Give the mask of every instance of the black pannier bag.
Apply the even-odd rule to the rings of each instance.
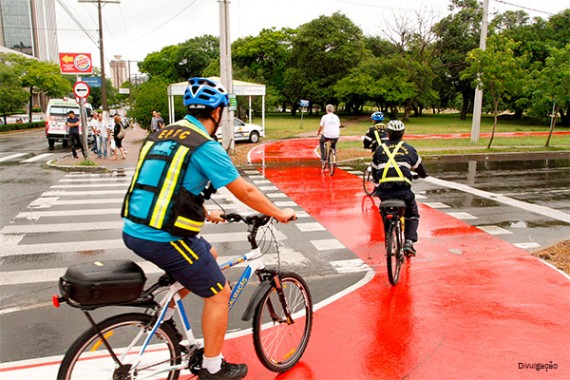
[[[68,268],[64,276],[60,277],[59,286],[62,295],[82,305],[89,306],[101,306],[126,303],[137,299],[142,292],[146,279],[144,272],[137,264],[129,260],[108,260],[83,263],[73,265]]]

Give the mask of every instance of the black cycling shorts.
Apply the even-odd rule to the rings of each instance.
[[[200,237],[192,237],[170,242],[157,242],[136,238],[123,232],[123,239],[127,247],[141,257],[153,263],[171,275],[187,289],[201,297],[206,298],[213,296],[222,290],[227,282],[216,261],[210,251],[211,245],[204,239]]]

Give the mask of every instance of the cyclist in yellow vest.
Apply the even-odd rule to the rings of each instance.
[[[415,148],[401,140],[406,126],[399,120],[391,120],[386,127],[389,140],[380,144],[374,153],[372,166],[376,176],[379,180],[375,192],[381,201],[389,199],[400,199],[406,201],[405,224],[405,233],[404,251],[409,256],[415,256],[416,252],[413,245],[418,239],[417,231],[419,224],[419,213],[414,194],[411,190],[412,182],[412,172],[416,173],[421,178],[427,177],[427,173]]]
[[[230,288],[216,261],[217,252],[206,240],[198,235],[205,221],[216,223],[224,222],[221,210],[207,211],[203,204],[208,195],[209,183],[215,189],[225,187],[239,200],[258,212],[271,216],[283,223],[295,219],[295,211],[291,209],[279,209],[253,185],[240,176],[231,159],[219,143],[213,139],[221,121],[224,107],[229,105],[229,95],[222,85],[207,78],[190,78],[183,99],[188,114],[181,120],[158,130],[150,135],[143,144],[131,183],[124,200],[122,210],[124,220],[123,239],[127,247],[143,258],[150,261],[170,274],[186,288],[180,292],[181,298],[191,292],[203,298],[202,329],[204,340],[204,356],[198,380],[219,379],[239,380],[247,375],[247,366],[243,364],[232,364],[225,361],[221,353],[228,322],[228,303],[230,295]],[[171,319],[174,309],[170,308],[165,315],[166,323],[173,323]]]

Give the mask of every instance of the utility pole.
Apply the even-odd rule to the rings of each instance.
[[[98,11],[99,35],[100,64],[101,66],[101,104],[103,112],[103,117],[107,121],[109,108],[107,103],[106,84],[105,68],[104,49],[103,38],[102,15],[102,4],[107,3],[112,3],[119,4],[121,0],[79,0],[80,3],[96,3]]]
[[[480,84],[478,84],[475,93],[473,112],[472,124],[471,137],[471,142],[478,143],[480,134],[481,114],[482,108],[483,91]],[[483,13],[481,26],[480,43],[480,49],[485,51],[486,47],[486,42],[488,25],[488,21],[487,17],[488,13],[489,0],[484,0],[483,5]]]
[[[221,81],[227,90],[229,94],[233,94],[233,84],[230,35],[229,26],[229,0],[218,0],[219,4],[220,20],[220,73]],[[233,126],[234,112],[229,107],[225,107],[222,122],[222,146],[228,153],[233,154],[235,151],[235,146]]]

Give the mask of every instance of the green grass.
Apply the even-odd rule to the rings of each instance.
[[[549,147],[545,147],[547,136],[533,137],[526,136],[520,137],[502,137],[495,135],[491,148],[486,150],[489,138],[480,138],[478,143],[471,143],[470,138],[454,139],[413,139],[408,141],[420,151],[425,150],[424,154],[436,152],[440,154],[451,153],[468,153],[483,152],[488,153],[496,151],[506,152],[525,151],[547,151],[570,150],[570,136],[551,136]],[[288,113],[271,113],[266,116],[266,140],[277,140],[305,136],[315,136],[323,113],[316,115],[303,114],[303,120],[299,112],[294,118]],[[410,121],[406,122],[406,132],[414,134],[471,133],[472,121],[470,117],[466,120],[460,120],[458,114],[436,114],[426,113],[421,117],[411,117]],[[506,116],[500,119],[495,133],[508,132],[541,131],[546,132],[550,129],[548,122],[529,119],[516,120]],[[341,121],[345,127],[341,131],[341,136],[360,136],[364,135],[372,123],[368,115],[350,116],[339,114]],[[493,117],[485,115],[481,121],[480,133],[491,133],[493,125]],[[341,141],[338,149],[346,149],[351,148],[360,149],[362,145],[361,141]],[[260,125],[262,119],[258,118],[252,121]],[[556,128],[558,132],[567,128]]]

